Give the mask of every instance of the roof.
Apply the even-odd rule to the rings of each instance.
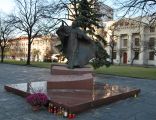
[[[19,37],[15,38],[9,40],[9,41],[22,40],[28,40],[28,37],[24,36]],[[38,35],[34,38],[40,38],[45,37],[47,36],[39,35]],[[54,38],[58,37],[55,35],[50,36],[53,38]]]
[[[115,22],[118,22],[122,20],[127,20],[130,21],[128,20],[141,23],[145,25],[150,25],[151,23],[151,21],[153,17],[149,16],[137,16],[139,17],[131,18],[123,18]],[[153,24],[153,23],[152,22],[152,24]]]
[[[27,40],[29,38],[25,36],[20,36],[22,37],[13,38],[8,41],[20,40]],[[43,35],[39,35],[34,38],[41,38],[42,36]]]

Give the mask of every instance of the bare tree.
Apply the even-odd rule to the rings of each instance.
[[[155,56],[156,56],[156,46],[155,39],[153,39],[149,41],[145,44],[147,44],[147,48],[151,51],[153,51]]]
[[[156,0],[117,0],[116,3],[118,3],[119,7],[118,12],[121,12],[121,10],[123,14],[124,13],[123,16],[127,16],[125,15],[132,16],[141,16],[143,18],[144,16],[148,16],[149,23],[152,24],[154,21],[155,23],[156,17]],[[124,10],[125,12],[123,12]]]
[[[43,0],[15,0],[18,12],[12,15],[12,20],[16,28],[18,29],[27,35],[28,39],[28,48],[27,59],[27,63],[25,64],[29,65],[30,64],[31,56],[31,45],[35,37],[39,35],[43,31],[45,26],[43,24],[46,22],[43,17],[43,14],[46,7],[45,3],[47,3]]]
[[[9,47],[10,45],[9,50],[9,56],[13,58],[11,59],[15,59],[18,58],[22,59],[22,56],[24,59],[25,53],[22,48],[20,44],[20,43],[19,39],[10,39],[9,42]]]
[[[13,29],[14,31],[12,24],[11,25],[8,21],[8,19],[6,16],[4,19],[4,15],[3,17],[0,17],[0,41],[1,55],[1,62],[5,61],[4,60],[5,55],[4,54],[5,49],[8,45],[8,40],[12,37]]]
[[[60,7],[63,11],[66,10],[68,14],[65,15],[67,15],[66,19],[73,21],[77,18],[79,14],[78,11],[78,5],[80,1],[81,0],[64,0],[66,1],[60,0],[59,4],[60,4],[61,7]]]
[[[143,41],[139,38],[141,38],[141,36],[139,32],[139,37],[138,41],[132,40],[131,44],[130,48],[131,46],[132,56],[133,54],[131,61],[131,65],[135,64],[134,63],[134,60],[138,59],[140,54],[144,52],[148,49],[148,44],[144,41]]]
[[[114,57],[114,51],[117,44],[117,39],[118,41],[119,36],[115,34],[116,29],[118,24],[118,22],[117,22],[115,23],[114,23],[110,26],[109,31],[110,29],[111,33],[108,33],[108,35],[110,39],[109,43],[108,41],[108,47],[109,45],[111,52],[110,50],[111,54],[110,57],[111,55],[111,64],[114,64],[113,58],[114,60],[113,55]]]
[[[36,49],[33,49],[32,52],[33,57],[33,61],[37,60],[38,62],[39,60],[39,55],[41,54],[40,50]]]
[[[146,46],[149,51],[154,53],[154,56],[156,56],[156,48],[155,39],[152,40],[154,41],[150,41],[146,42]]]
[[[118,36],[114,35],[111,35],[110,38],[110,40],[108,44],[110,46],[111,50],[111,64],[114,64],[114,60],[113,62],[114,56],[114,52],[117,42],[117,38],[116,37]]]
[[[154,50],[154,54],[156,57],[156,48],[152,49]]]
[[[122,59],[124,50],[123,52],[122,48],[118,48],[117,51],[118,49],[119,57],[119,64],[120,66]]]
[[[48,18],[55,20],[55,22],[54,26],[58,25],[60,22],[64,22],[67,26],[68,24],[67,20],[68,21],[74,21],[78,15],[78,4],[80,0],[59,0],[58,2],[52,3],[47,6],[46,5],[46,10],[44,12],[43,17]],[[51,30],[52,32],[51,28],[49,27],[47,28],[50,28],[50,32]],[[54,14],[51,13],[56,13]],[[49,33],[49,30],[47,30],[48,31]],[[55,28],[54,29],[55,31]]]

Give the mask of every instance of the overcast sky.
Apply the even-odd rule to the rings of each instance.
[[[14,4],[14,0],[0,0],[0,11],[7,13],[10,13],[13,9],[14,11],[15,5]],[[111,0],[105,0],[105,4],[106,4],[112,7],[112,5]]]
[[[9,13],[13,10],[14,6],[15,6],[13,1],[15,0],[0,0],[0,11],[7,13]]]

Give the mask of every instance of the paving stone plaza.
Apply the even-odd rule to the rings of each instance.
[[[123,77],[104,75],[99,74],[94,76],[96,76],[96,81],[104,83],[116,84],[116,85],[133,87],[140,88],[141,92],[138,97],[134,98],[129,98],[125,100],[122,100],[112,104],[99,107],[99,108],[89,110],[77,115],[75,120],[156,120],[156,81],[154,80],[149,80]],[[62,118],[58,116],[54,116],[53,114],[48,113],[46,109],[42,109],[42,110],[37,112],[33,112],[30,105],[27,103],[25,99],[19,96],[9,93],[4,90],[4,85],[7,84],[21,83],[29,81],[45,81],[49,79],[51,75],[49,69],[30,67],[5,64],[0,64],[0,120],[63,120],[66,118]]]

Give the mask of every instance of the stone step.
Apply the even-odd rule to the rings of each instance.
[[[51,79],[47,81],[47,88],[50,89],[92,89],[93,83],[93,77],[91,73],[87,74],[77,75],[52,75]]]
[[[65,66],[61,65],[57,65],[59,66],[56,65],[55,66],[51,66],[51,73],[55,75],[73,75],[74,74],[79,75],[88,73],[92,73],[93,75],[93,69],[89,67],[79,68],[70,69]]]

